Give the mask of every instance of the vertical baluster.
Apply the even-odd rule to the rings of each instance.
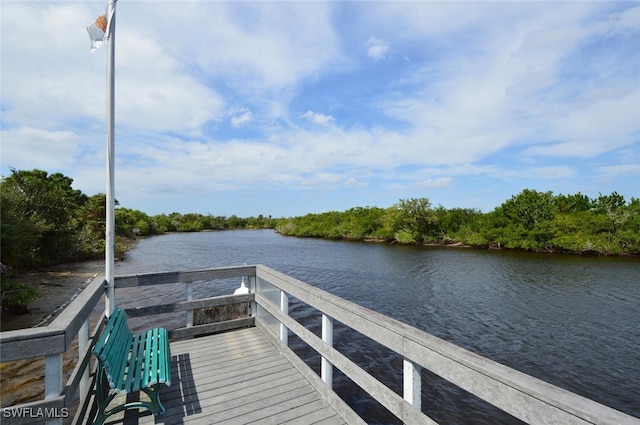
[[[256,277],[255,275],[253,276],[249,276],[249,293],[256,293]],[[256,317],[257,313],[257,306],[255,300],[250,303],[249,310],[249,317]]]
[[[63,354],[53,354],[45,357],[45,399],[48,399],[57,397],[61,395],[63,384],[62,385],[63,374],[62,368],[63,362]],[[62,425],[62,417],[58,418],[52,418],[45,421],[45,425]]]
[[[403,359],[403,390],[404,400],[411,404],[415,408],[419,410],[421,409],[421,367],[407,359]]]
[[[333,346],[333,318],[322,313],[322,340],[330,346]],[[333,365],[324,357],[322,357],[321,362],[321,377],[323,381],[330,388],[332,388],[333,374]]]
[[[78,332],[78,361],[81,362],[84,356],[89,348],[89,319],[88,317],[83,323]],[[82,376],[79,383],[79,390],[80,398],[82,401],[88,393],[89,389],[89,363],[82,372]]]
[[[288,306],[289,302],[287,293],[281,290],[280,291],[280,308],[282,312],[288,315]],[[280,322],[280,340],[286,347],[288,344],[288,330],[284,324]]]
[[[186,282],[186,300],[188,301],[192,301],[193,297],[193,282],[189,281],[190,282]],[[193,313],[194,313],[192,309],[190,309],[186,311],[186,327],[192,327],[193,325]]]

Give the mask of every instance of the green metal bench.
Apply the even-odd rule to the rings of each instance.
[[[116,308],[109,320],[101,336],[93,348],[92,353],[97,357],[99,362],[97,376],[96,397],[98,404],[98,413],[93,424],[103,424],[107,417],[124,410],[146,408],[156,415],[162,414],[166,411],[160,401],[160,384],[170,386],[170,364],[171,358],[167,330],[163,328],[155,328],[139,334],[133,334],[129,329],[126,316],[122,309]],[[129,393],[141,391],[149,396],[150,401],[139,401],[126,403],[107,409],[112,400],[120,393]]]

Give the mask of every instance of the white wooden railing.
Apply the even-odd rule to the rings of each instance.
[[[201,334],[248,326],[257,326],[279,346],[281,350],[329,402],[339,400],[333,389],[333,367],[337,368],[404,423],[413,424],[435,424],[433,420],[423,413],[420,404],[422,387],[420,371],[424,368],[527,423],[538,424],[640,424],[640,420],[502,365],[388,317],[333,295],[262,265],[123,276],[115,277],[116,298],[118,288],[181,283],[185,285],[185,300],[166,304],[126,309],[128,316],[159,315],[176,312],[185,312],[185,326],[170,330],[171,339],[187,338]],[[44,409],[53,414],[46,424],[62,424],[62,412],[70,407],[77,392],[84,401],[92,385],[89,376],[91,338],[100,332],[103,321],[99,322],[89,334],[89,318],[104,292],[104,278],[96,279],[47,327],[0,333],[0,358],[1,362],[41,357],[45,358],[45,400],[3,408],[2,424],[32,424],[34,418],[19,414]],[[400,396],[333,347],[333,325],[337,321],[390,349],[403,358],[403,368],[396,372],[403,377],[403,392]],[[193,300],[193,284],[208,284],[215,279],[248,277],[250,293],[246,294]],[[210,324],[194,325],[192,318],[195,309],[237,303],[251,303],[248,317]],[[291,296],[320,312],[322,330],[320,338],[287,313]],[[321,356],[321,370],[319,376],[287,346],[289,333],[295,334]],[[67,382],[63,384],[62,357],[77,335],[79,344],[77,365]],[[351,410],[347,408],[339,412],[350,424],[364,422]],[[81,404],[73,423],[79,422],[84,412]]]
[[[287,345],[285,327],[322,356],[321,379],[330,389],[332,381],[332,366],[336,367],[404,423],[413,424],[434,424],[435,422],[421,411],[420,401],[422,389],[420,370],[425,368],[526,423],[537,424],[640,424],[638,419],[505,366],[383,315],[333,295],[281,273],[263,266],[256,266],[256,287],[255,287],[257,310],[256,324],[282,345]],[[401,397],[332,346],[333,321],[338,321],[397,353],[403,360],[403,369],[396,372],[403,376],[403,393]],[[294,297],[322,313],[322,338],[317,336],[288,315],[286,298]]]
[[[68,417],[70,404],[79,390],[81,398],[89,392],[90,338],[101,330],[102,322],[98,323],[91,335],[89,331],[89,316],[104,294],[104,277],[96,277],[62,312],[48,326],[28,329],[0,332],[0,362],[44,358],[44,400],[40,400],[2,408],[2,424],[32,424],[38,420],[44,421],[47,425],[61,424],[64,418]],[[63,355],[69,351],[76,336],[78,340],[78,353],[76,365],[65,385],[63,379]]]

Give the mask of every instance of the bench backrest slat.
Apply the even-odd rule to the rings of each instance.
[[[126,392],[140,391],[141,375],[143,372],[144,353],[145,347],[145,334],[134,334],[131,349],[131,357],[127,375],[126,383],[124,387]]]
[[[116,308],[110,317],[106,327],[92,351],[99,359],[105,369],[109,382],[111,388],[123,388],[124,370],[127,366],[132,339],[132,335],[129,329],[125,313],[122,309]]]

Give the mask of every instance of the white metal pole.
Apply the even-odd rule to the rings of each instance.
[[[115,181],[115,143],[114,132],[115,110],[115,80],[114,76],[115,54],[115,4],[117,0],[110,0],[107,9],[108,26],[106,35],[107,39],[107,172],[106,205],[105,260],[105,275],[106,283],[105,306],[105,314],[108,318],[114,310],[115,306],[114,281],[115,257],[115,197],[114,193]]]

